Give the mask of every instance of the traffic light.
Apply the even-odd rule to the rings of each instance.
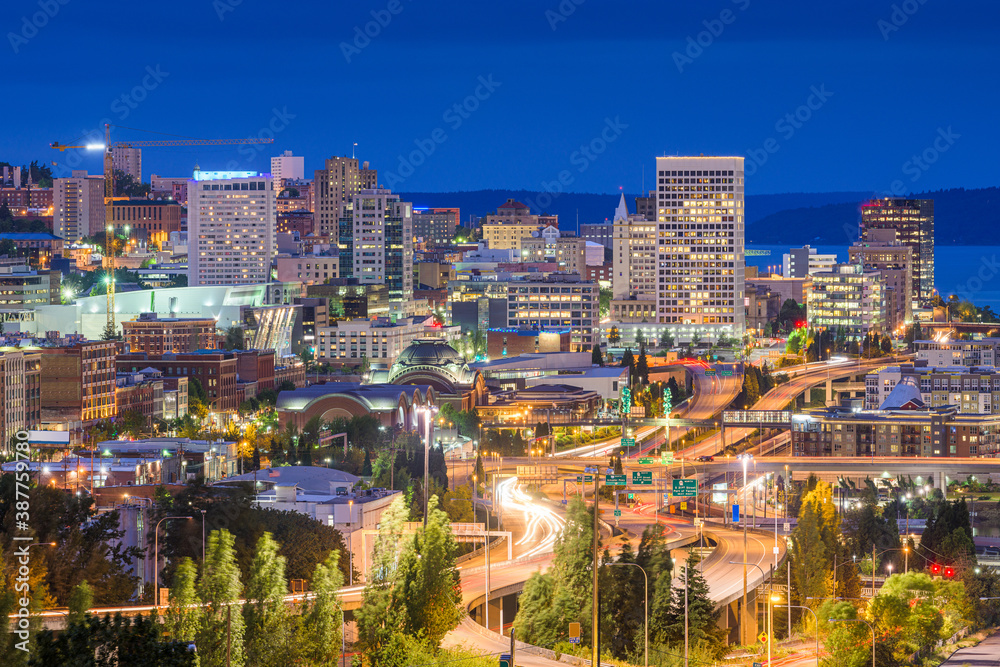
[[[949,566],[944,568],[944,574],[945,578],[954,578],[955,574],[955,572],[954,568]]]
[[[930,568],[932,576],[939,576],[942,571],[942,566],[936,563],[932,563]]]

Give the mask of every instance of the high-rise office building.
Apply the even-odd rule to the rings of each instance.
[[[189,238],[189,286],[256,284],[269,282],[271,265],[276,249],[276,225],[275,198],[270,177],[257,175],[253,172],[195,172],[195,177],[189,184],[188,234]]]
[[[430,247],[445,246],[453,242],[455,234],[460,222],[460,210],[456,208],[432,208],[428,209],[415,209],[413,213],[413,235],[421,239]]]
[[[112,156],[114,169],[132,176],[138,184],[142,179],[142,153],[140,148],[135,148],[124,146],[114,146],[112,149]]]
[[[315,227],[317,235],[337,237],[341,218],[345,216],[345,208],[352,203],[354,195],[362,190],[377,188],[377,170],[369,169],[369,162],[362,163],[360,169],[358,160],[354,158],[334,157],[326,160],[324,169],[315,171],[314,183],[315,211]]]
[[[899,198],[872,199],[862,204],[861,241],[868,241],[871,230],[884,229],[892,229],[896,231],[898,241],[911,248],[913,256],[913,297],[918,304],[928,304],[933,294],[935,277],[934,260],[934,200],[922,200]]]
[[[741,337],[745,328],[744,281],[744,157],[657,157],[658,291],[657,318],[660,323],[672,324],[680,337],[732,336]]]
[[[896,240],[896,231],[889,229],[874,229],[869,231],[869,240],[857,242],[849,248],[850,263],[862,265],[865,270],[876,270],[883,276],[885,291],[886,315],[886,330],[896,331],[906,324],[912,321],[912,284],[912,248]]]
[[[399,196],[386,189],[366,189],[355,195],[351,206],[345,208],[345,214],[350,213],[350,234],[347,234],[347,217],[343,218],[341,241],[341,256],[344,257],[344,245],[350,243],[350,254],[348,266],[352,267],[352,275],[362,285],[383,284],[387,286],[389,301],[407,302],[413,299],[413,248],[412,203],[401,201]],[[341,277],[345,277],[343,261],[340,266]]]
[[[70,178],[54,178],[53,206],[54,210],[53,227],[54,234],[68,243],[78,243],[85,236],[101,233],[105,226],[105,178],[99,175],[89,176],[86,170],[73,170]]]
[[[274,189],[279,193],[283,187],[282,179],[304,179],[304,156],[293,156],[292,151],[284,151],[280,156],[272,157],[270,161],[272,182]]]

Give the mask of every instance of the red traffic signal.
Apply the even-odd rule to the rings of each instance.
[[[942,570],[942,566],[936,563],[931,563],[931,574],[935,576],[940,575]]]
[[[952,578],[955,576],[955,572],[954,568],[950,567],[946,567],[944,570],[944,576],[947,578]]]

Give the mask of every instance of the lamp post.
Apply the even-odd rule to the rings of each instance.
[[[158,563],[158,529],[160,524],[164,521],[172,519],[179,519],[190,520],[194,517],[184,516],[170,516],[162,518],[158,521],[154,529],[154,606],[159,607],[158,574],[159,567]]]
[[[815,612],[810,608],[806,606],[796,605],[790,605],[786,605],[789,609],[793,608],[802,609],[808,611],[813,615],[816,625],[816,655],[817,667],[819,667],[820,654],[819,651],[819,631],[818,618]],[[776,595],[772,595],[770,598],[771,603],[780,602],[780,596]]]
[[[875,638],[874,627],[869,622],[862,619],[831,619],[827,622],[861,622],[866,624],[869,628],[872,634],[872,667],[875,667]]]
[[[354,531],[353,522],[353,499],[349,499],[348,503],[349,505],[349,518],[351,526],[351,530],[349,533],[349,585],[353,586],[353,529]]]
[[[759,565],[752,563],[748,563],[745,558],[741,563],[737,561],[729,561],[730,564],[742,564],[744,567],[744,591],[746,591],[746,578],[747,566],[754,566],[762,573],[762,583],[766,576],[763,570]],[[771,665],[771,648],[773,636],[773,622],[768,629],[769,638],[768,645],[768,664]],[[744,624],[741,623],[741,635],[744,634]],[[744,602],[744,616],[746,616],[746,608]],[[686,609],[684,613],[688,613]]]
[[[640,569],[644,576],[645,589],[644,606],[644,642],[645,640],[644,666],[648,667],[648,589],[648,577],[646,571],[641,566],[636,563],[626,562],[613,562],[608,565],[625,565],[634,566]],[[687,658],[687,649],[685,649],[685,661]],[[687,605],[685,605],[685,612],[687,615]]]
[[[744,527],[743,552],[743,595],[741,627],[741,641],[745,646],[747,643],[746,627],[747,623],[747,604],[748,600],[747,585],[748,574],[747,569],[748,537],[747,531],[746,512],[747,469],[748,463],[747,456],[742,456],[744,497],[742,522]]]
[[[206,509],[200,510],[201,514],[202,522],[202,562],[204,565],[205,559],[205,527]]]

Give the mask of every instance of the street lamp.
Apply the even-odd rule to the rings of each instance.
[[[834,619],[830,618],[827,622],[861,622],[866,624],[869,628],[872,634],[872,667],[875,667],[875,636],[874,627],[869,622],[862,619]]]
[[[349,531],[349,585],[353,585],[353,529],[354,531],[353,522],[353,499],[348,500],[349,508],[349,517],[351,526],[351,531]]]
[[[806,606],[796,605],[790,605],[786,605],[788,609],[794,608],[807,610],[813,615],[816,625],[816,655],[817,667],[819,667],[820,654],[819,651],[819,629],[818,618],[815,612],[810,608]],[[780,602],[780,596],[776,594],[772,594],[770,597],[770,602],[773,603]]]
[[[190,520],[194,517],[186,516],[169,516],[163,518],[158,521],[154,529],[154,592],[154,606],[159,606],[158,575],[159,568],[158,561],[158,529],[160,524],[164,521],[174,519],[179,519]]]
[[[742,564],[744,567],[744,587],[746,587],[746,571],[747,566],[754,566],[762,573],[762,582],[766,579],[766,575],[761,567],[756,564],[747,562],[745,558],[742,562],[736,561],[729,561],[730,564]],[[771,651],[773,636],[773,617],[768,630],[769,634],[768,649],[768,664],[771,665]],[[746,610],[744,605],[744,617],[741,621],[741,635],[744,634]],[[685,604],[685,614],[687,617],[687,604]]]
[[[636,563],[628,562],[613,562],[608,565],[625,565],[634,566],[640,569],[644,576],[645,587],[644,608],[644,639],[645,643],[644,666],[648,667],[648,577],[646,571],[641,566]],[[685,660],[687,660],[687,648],[685,648]],[[685,573],[687,579],[687,565],[685,565]],[[687,617],[687,606],[685,603],[685,614]],[[687,633],[685,633],[685,640],[687,640]],[[685,589],[685,595],[688,593]],[[688,584],[685,581],[685,586]]]

